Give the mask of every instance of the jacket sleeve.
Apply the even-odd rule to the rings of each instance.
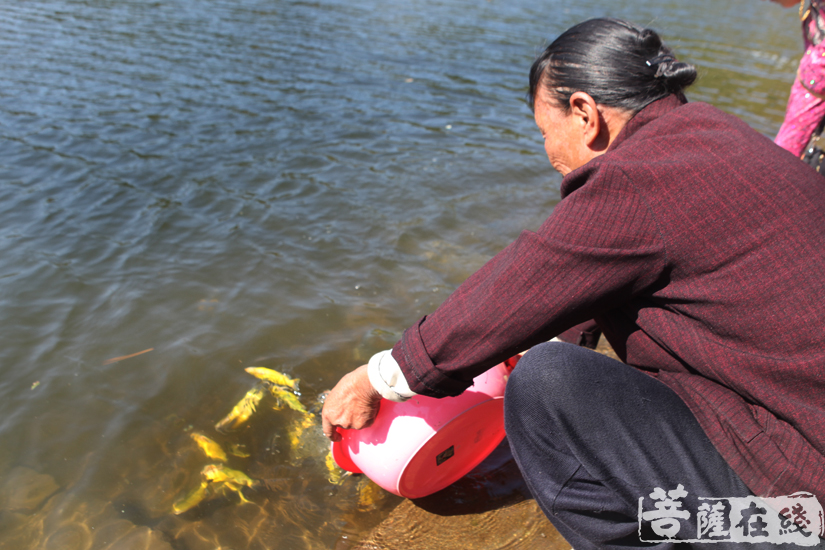
[[[537,232],[526,231],[467,280],[434,312],[407,329],[392,352],[413,392],[437,397],[457,395],[470,386],[474,377],[502,361],[537,344],[548,340],[574,325],[617,307],[653,287],[666,269],[667,262],[662,241],[650,210],[621,170],[593,162],[566,177],[581,179],[565,186],[577,189],[563,199]]]

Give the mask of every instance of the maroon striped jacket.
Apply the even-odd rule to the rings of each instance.
[[[468,386],[473,377],[506,358],[594,317],[622,360],[659,378],[685,401],[725,459],[755,493],[764,497],[807,491],[825,499],[825,178],[736,118],[704,103],[684,103],[673,95],[650,105],[629,121],[606,153],[563,178],[561,201],[537,232],[527,231],[463,283],[436,311],[409,328],[392,351],[414,392],[435,396],[456,395]]]

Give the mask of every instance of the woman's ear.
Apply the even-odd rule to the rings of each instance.
[[[570,112],[574,117],[577,133],[581,135],[582,140],[581,145],[595,151],[603,151],[609,142],[609,136],[604,136],[606,130],[605,123],[595,101],[589,94],[580,91],[572,94],[570,98]],[[603,143],[605,137],[607,137],[607,141]]]
[[[593,98],[585,92],[575,92],[570,99],[570,106],[577,132],[581,137],[580,145],[586,148],[593,154],[598,155],[605,152],[633,115],[632,112],[612,107],[603,106],[599,108]]]

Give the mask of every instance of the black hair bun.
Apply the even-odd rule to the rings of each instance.
[[[656,77],[664,80],[668,90],[672,93],[679,93],[689,86],[694,83],[697,77],[697,71],[695,67],[687,63],[681,62],[672,57],[664,61],[657,67]]]

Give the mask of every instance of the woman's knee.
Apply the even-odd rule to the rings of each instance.
[[[524,421],[525,412],[531,416],[538,414],[544,415],[551,414],[558,406],[563,408],[572,395],[576,394],[581,386],[586,384],[586,379],[581,376],[582,370],[581,359],[577,358],[579,350],[584,349],[572,344],[557,342],[549,342],[532,348],[520,359],[508,380],[505,393],[505,419],[508,423]]]
[[[531,400],[538,396],[543,401],[556,392],[568,394],[579,386],[588,382],[587,363],[593,352],[572,344],[560,342],[548,342],[531,348],[518,362],[507,383],[506,399],[517,401]]]
[[[605,406],[615,386],[631,367],[594,351],[571,344],[559,342],[549,342],[532,348],[521,359],[508,380],[505,396],[505,421],[510,422],[522,422],[519,417],[530,411],[529,415],[537,415],[546,419],[575,416]]]

